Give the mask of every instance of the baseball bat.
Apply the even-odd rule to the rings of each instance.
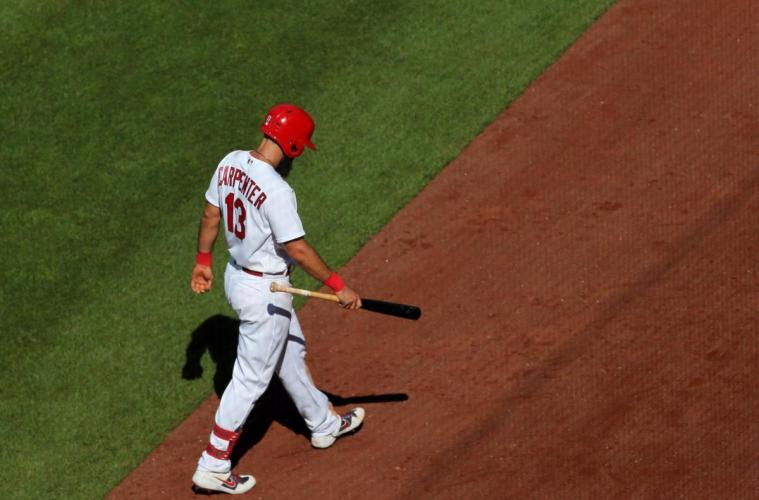
[[[369,311],[398,317],[411,320],[418,320],[421,315],[421,309],[416,306],[378,300],[365,298],[361,298],[362,304],[362,309]],[[283,292],[325,300],[339,303],[340,301],[336,295],[312,291],[290,287],[275,282],[270,285],[271,292]]]

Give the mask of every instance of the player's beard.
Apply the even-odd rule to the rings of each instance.
[[[276,168],[276,170],[282,178],[287,178],[291,171],[293,162],[293,158],[285,157],[281,160]]]

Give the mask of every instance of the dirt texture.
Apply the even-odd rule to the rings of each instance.
[[[311,367],[319,386],[330,393],[339,410],[359,404],[369,412],[363,430],[325,451],[312,449],[293,409],[276,385],[256,411],[239,450],[236,471],[255,474],[259,482],[249,498],[759,498],[759,399],[755,385],[759,374],[759,45],[759,9],[752,0],[726,2],[622,0],[612,8],[351,261],[341,273],[366,296],[421,305],[424,314],[418,323],[363,312],[348,314],[328,303],[312,301],[299,313],[310,344]],[[111,494],[111,498],[191,498],[190,479],[199,453],[205,445],[218,398],[211,397]],[[229,336],[235,320],[221,318],[215,328]]]

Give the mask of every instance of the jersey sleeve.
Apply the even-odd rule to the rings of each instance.
[[[210,182],[209,186],[205,194],[205,197],[208,202],[209,203],[217,207],[220,206],[218,186],[218,178],[221,167],[219,166],[215,170]]]
[[[299,238],[305,235],[301,220],[297,212],[297,203],[295,194],[292,189],[286,189],[278,192],[265,202],[266,212],[270,227],[275,241],[280,244]]]

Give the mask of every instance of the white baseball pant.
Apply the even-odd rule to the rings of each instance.
[[[315,387],[305,364],[306,349],[304,336],[292,305],[292,295],[284,293],[270,291],[270,285],[274,280],[290,286],[289,278],[265,275],[261,277],[249,275],[230,262],[225,271],[225,293],[230,304],[239,316],[240,322],[237,356],[230,381],[222,396],[215,417],[215,423],[208,448],[201,454],[197,469],[212,472],[228,472],[232,466],[229,457],[244,423],[258,400],[267,388],[274,373],[278,375],[313,436],[322,436],[337,431],[341,419],[332,410],[326,395]]]

